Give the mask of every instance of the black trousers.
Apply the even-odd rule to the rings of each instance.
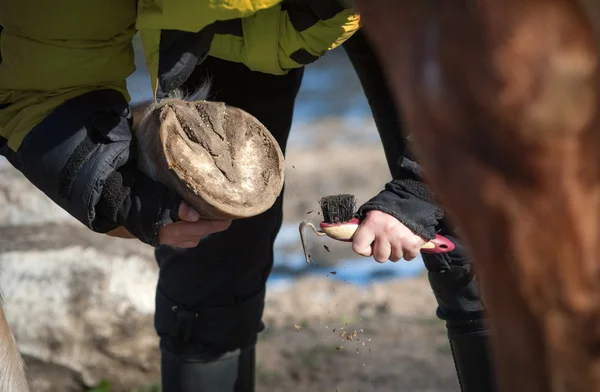
[[[193,391],[208,392],[252,391],[253,369],[239,370],[242,362],[253,368],[253,348],[258,334],[264,327],[261,320],[264,305],[265,285],[273,265],[273,243],[282,223],[281,195],[273,207],[261,215],[248,219],[235,221],[227,231],[208,236],[194,249],[183,250],[162,246],[156,250],[156,258],[161,268],[157,290],[155,326],[160,337],[163,356],[163,387],[165,392]],[[264,123],[278,141],[284,151],[291,125],[295,99],[302,80],[303,70],[297,69],[281,77],[249,71],[244,65],[209,58],[195,70],[187,84],[191,88],[207,78],[212,80],[212,98],[246,110]],[[437,315],[446,321],[451,341],[454,332],[461,336],[485,331],[482,305],[479,299],[478,285],[465,251],[459,244],[454,252],[446,255],[423,255],[432,287],[439,304]],[[405,136],[393,102],[376,59],[363,35],[359,33],[345,43],[344,47],[360,79],[373,113],[391,172],[396,171],[396,162],[405,149]],[[202,373],[201,366],[194,367],[194,363],[213,366],[204,376],[189,375],[195,372]],[[444,227],[444,235],[452,236],[452,231]],[[217,363],[222,363],[223,372],[219,374]],[[227,366],[227,358],[238,358]],[[237,375],[229,374],[236,368]]]

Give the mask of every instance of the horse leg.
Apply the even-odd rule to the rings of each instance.
[[[2,304],[0,304],[0,391],[13,392],[28,392],[29,389],[23,360],[6,318]]]
[[[363,0],[358,2],[364,27],[380,57],[399,107],[414,137],[416,152],[426,168],[427,179],[457,224],[474,257],[493,333],[492,341],[500,391],[511,392],[600,392],[600,282],[599,278],[600,162],[598,62],[591,24],[580,4],[573,0]]]

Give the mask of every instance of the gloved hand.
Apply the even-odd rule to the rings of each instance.
[[[384,190],[359,208],[356,216],[362,221],[353,238],[353,250],[358,254],[368,257],[373,256],[377,262],[385,262],[386,260],[397,261],[401,258],[408,260],[414,259],[420,251],[421,245],[435,237],[437,225],[444,215],[443,210],[437,205],[429,188],[421,179],[422,168],[415,162],[406,157],[402,157],[399,162],[400,170],[393,180],[386,185]]]

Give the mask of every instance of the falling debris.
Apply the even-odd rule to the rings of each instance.
[[[323,245],[325,250],[328,252],[331,252],[328,246],[327,245]]]
[[[311,210],[307,212],[307,215],[311,214],[312,212],[313,214],[313,210]]]
[[[296,331],[300,331],[302,328],[303,327],[297,324],[294,324],[294,328]]]
[[[349,341],[358,340],[359,340],[359,338],[355,329],[354,331],[350,333],[351,332],[344,331],[340,333],[340,337],[345,338]]]
[[[337,351],[339,351],[344,347],[342,346],[338,346],[336,347]]]
[[[293,168],[295,169],[295,166],[293,164],[292,167]]]
[[[331,271],[330,274],[335,275],[338,273],[335,271]]]

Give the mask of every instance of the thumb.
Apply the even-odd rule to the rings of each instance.
[[[180,205],[178,213],[181,220],[189,222],[196,222],[201,219],[200,218],[200,214],[185,202],[183,201]]]
[[[355,233],[353,237],[353,241],[352,248],[354,252],[358,254],[369,258],[372,254],[372,245],[375,239],[375,234],[371,227],[360,225]]]

